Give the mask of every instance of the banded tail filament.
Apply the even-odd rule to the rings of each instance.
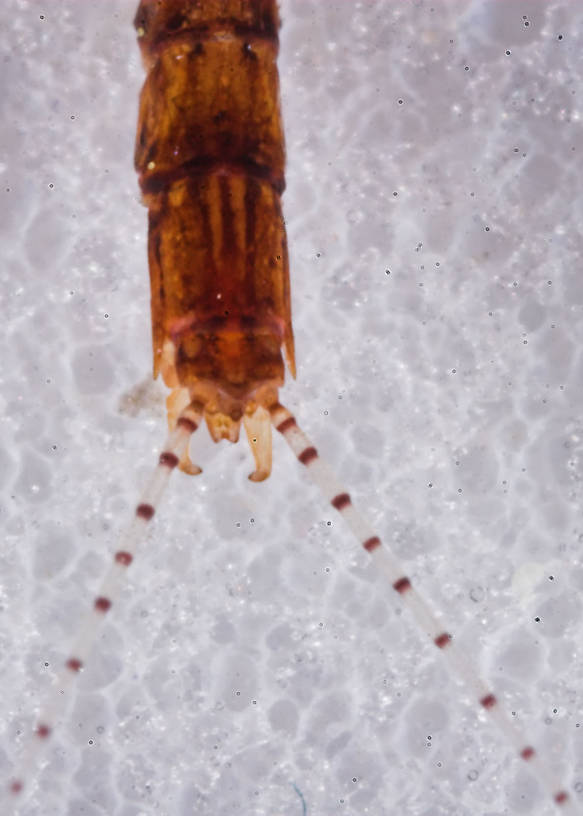
[[[495,693],[475,674],[469,660],[417,591],[416,585],[354,505],[351,495],[338,481],[299,426],[297,420],[279,401],[279,389],[283,384],[283,350],[290,372],[295,375],[286,239],[280,203],[284,185],[284,155],[276,62],[279,21],[275,0],[184,2],[176,0],[142,0],[135,19],[147,75],[142,95],[135,162],[149,216],[149,259],[151,288],[154,371],[172,391],[168,399],[169,436],[147,488],[136,506],[133,521],[113,557],[110,571],[94,598],[92,608],[67,659],[57,686],[61,691],[83,670],[101,622],[116,604],[127,569],[132,565],[140,538],[158,511],[159,502],[172,471],[178,468],[194,476],[201,471],[189,458],[190,437],[205,421],[214,440],[237,441],[242,420],[255,458],[254,482],[266,479],[271,472],[271,424],[281,434],[329,504],[343,518],[360,546],[370,555],[379,572],[384,572],[396,596],[472,692],[476,707],[490,714],[527,764],[545,784],[554,802],[565,812],[572,810],[567,792],[557,785],[534,748],[517,732]],[[50,739],[60,713],[58,695],[45,709],[35,726],[33,747]],[[11,780],[12,794],[25,791],[32,773]]]

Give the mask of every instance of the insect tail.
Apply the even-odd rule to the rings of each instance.
[[[451,634],[447,631],[420,594],[415,589],[398,561],[354,505],[349,494],[338,481],[333,471],[319,456],[311,441],[299,427],[293,414],[278,402],[270,408],[271,420],[276,430],[280,432],[300,462],[307,468],[308,476],[317,486],[325,498],[341,515],[355,537],[372,558],[378,568],[388,579],[392,587],[399,595],[403,603],[410,611],[420,629],[428,636],[447,659],[453,675],[461,679],[470,691],[474,700],[494,721],[507,740],[513,745],[519,757],[527,763],[532,773],[546,788],[555,804],[560,807],[562,813],[576,814],[580,812],[567,792],[557,784],[553,773],[539,757],[536,751],[523,737],[500,704],[496,696],[477,673],[465,651],[454,643]]]
[[[134,518],[121,538],[119,547],[95,597],[91,608],[82,622],[68,657],[36,721],[35,727],[20,764],[21,771],[10,780],[8,791],[8,808],[2,808],[2,814],[10,813],[17,803],[21,804],[35,777],[43,748],[63,714],[70,696],[67,692],[84,666],[96,639],[105,616],[121,594],[125,572],[132,562],[139,544],[145,534],[146,528],[155,514],[172,472],[176,468],[187,449],[192,434],[201,422],[202,406],[194,402],[181,412],[165,443],[157,465],[148,481],[135,510]]]

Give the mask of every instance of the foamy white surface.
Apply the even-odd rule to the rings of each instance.
[[[583,808],[582,500],[583,278],[581,271],[583,4],[576,2],[422,2],[282,1],[281,77],[289,162],[284,206],[288,223],[299,377],[281,395],[419,585]],[[278,436],[272,478],[258,486],[246,480],[253,464],[246,445],[212,444],[205,430],[195,436],[194,455],[205,471],[198,479],[177,475],[129,577],[127,597],[113,610],[70,713],[50,744],[39,790],[21,814],[211,816],[328,816],[552,814],[553,807],[497,732],[449,676],[442,657],[413,626],[398,597],[377,577],[337,516],[324,503]],[[145,211],[131,164],[138,97],[143,75],[133,30],[134,0],[4,0],[0,10],[1,74],[2,415],[0,461],[2,542],[0,554],[1,775],[10,776],[36,709],[71,643],[77,621],[92,598],[165,435],[162,387],[141,400],[136,417],[119,407],[124,394],[150,376],[151,358]]]

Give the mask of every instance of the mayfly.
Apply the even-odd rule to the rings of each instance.
[[[493,718],[565,813],[575,809],[566,791],[558,786],[532,746],[522,738],[500,706],[494,692],[482,683],[395,559],[353,505],[349,493],[340,485],[288,410],[279,402],[278,390],[283,384],[283,352],[291,374],[295,374],[285,230],[279,202],[284,186],[284,153],[276,62],[279,21],[275,0],[190,2],[142,0],[135,20],[147,74],[141,101],[136,158],[144,200],[149,210],[149,257],[151,286],[154,370],[172,391],[168,399],[169,434],[155,471],[136,508],[133,522],[114,555],[113,565],[94,600],[93,609],[78,634],[56,686],[56,693],[39,716],[28,756],[9,786],[15,798],[30,786],[36,753],[45,745],[60,717],[64,690],[82,672],[100,624],[118,598],[125,573],[134,560],[138,544],[155,513],[172,470],[178,467],[193,475],[199,470],[189,457],[190,437],[204,420],[214,440],[237,441],[242,422],[255,459],[254,482],[268,478],[271,468],[271,424],[280,432],[327,500],[339,513],[420,626],[472,692],[476,703]]]

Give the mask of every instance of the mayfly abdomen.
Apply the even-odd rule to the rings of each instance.
[[[166,384],[175,390],[168,413],[175,415],[189,401],[201,402],[213,438],[237,440],[241,418],[262,410],[262,426],[270,424],[266,410],[277,401],[277,390],[284,382],[283,345],[290,370],[294,372],[287,247],[280,200],[284,187],[284,147],[277,66],[279,17],[274,0],[258,2],[162,3],[143,0],[135,21],[147,74],[141,98],[135,161],[145,202],[149,209],[149,254],[155,375],[161,373]]]

